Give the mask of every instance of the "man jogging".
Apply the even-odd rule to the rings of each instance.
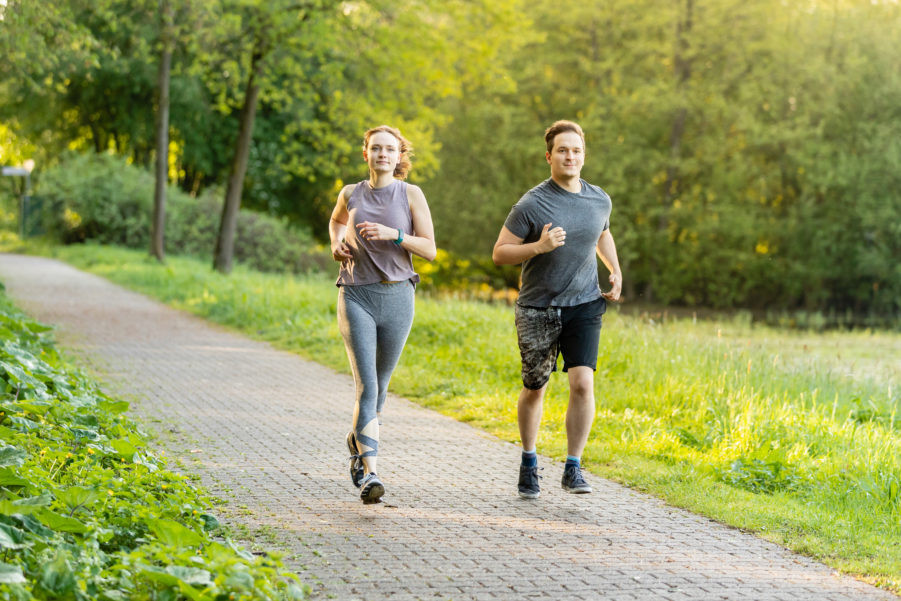
[[[606,300],[617,301],[621,294],[622,275],[609,225],[612,204],[609,196],[600,188],[582,180],[580,176],[585,157],[584,133],[579,125],[569,121],[557,121],[545,133],[546,159],[550,167],[550,177],[526,193],[511,209],[494,247],[492,257],[496,265],[522,264],[521,288],[515,309],[515,319],[522,362],[523,387],[518,399],[518,421],[523,448],[518,487],[522,498],[536,498],[540,495],[536,447],[544,394],[552,371],[556,371],[557,355],[563,355],[563,371],[568,374],[570,396],[566,417],[568,455],[562,479],[562,488],[573,493],[590,493],[592,489],[582,477],[580,461],[593,422],[595,410],[593,388],[602,316],[606,309]],[[604,293],[600,290],[595,251],[609,271],[610,292]]]

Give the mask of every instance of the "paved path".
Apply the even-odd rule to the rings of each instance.
[[[40,320],[57,325],[60,343],[102,374],[108,391],[132,400],[133,413],[168,435],[161,443],[202,478],[203,485],[228,502],[227,522],[247,525],[270,545],[290,550],[287,563],[313,587],[315,598],[416,600],[521,599],[690,600],[746,599],[799,601],[898,599],[891,595],[766,542],[591,475],[594,495],[567,495],[558,486],[562,466],[545,458],[542,497],[536,501],[520,501],[514,489],[519,457],[516,447],[394,396],[387,405],[379,465],[388,492],[382,505],[362,506],[346,473],[344,436],[348,428],[353,387],[350,377],[229,332],[50,259],[0,254],[0,279],[18,304]]]

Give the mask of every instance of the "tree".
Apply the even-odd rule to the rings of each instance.
[[[320,13],[328,10],[332,5],[314,0],[298,4],[293,0],[242,2],[239,6],[249,52],[249,62],[242,106],[239,117],[239,128],[231,162],[214,258],[214,268],[223,273],[230,273],[232,266],[235,232],[253,132],[253,128],[265,65],[272,53],[296,40],[302,28]]]
[[[169,113],[170,107],[169,95],[171,66],[174,41],[174,21],[171,0],[159,0],[160,38],[160,53],[159,72],[157,80],[158,99],[157,104],[156,139],[155,184],[151,233],[151,254],[161,262],[165,260],[164,238],[166,191],[168,184]]]

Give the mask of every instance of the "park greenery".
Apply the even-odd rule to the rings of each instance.
[[[897,411],[901,340],[896,334],[869,330],[818,333],[761,327],[746,312],[709,321],[658,314],[631,315],[612,307],[605,317],[596,381],[597,417],[583,460],[590,471],[656,494],[673,503],[762,536],[895,591],[901,591],[901,441]],[[145,252],[104,246],[80,245],[44,249],[71,264],[345,372],[349,369],[336,324],[336,296],[332,277],[315,274],[292,276],[262,273],[239,266],[228,277],[210,269],[206,260],[172,258],[163,266]],[[395,392],[513,442],[518,440],[514,399],[521,384],[511,309],[505,304],[425,296],[419,297],[413,330],[391,385]],[[565,455],[566,387],[556,375],[550,383],[539,444],[542,452],[561,460]]]
[[[25,317],[0,291],[0,535],[0,599],[22,601],[33,599],[74,600],[100,599],[108,601],[161,599],[203,601],[223,599],[305,599],[305,588],[276,557],[256,556],[224,539],[217,519],[211,514],[208,500],[187,478],[168,469],[164,458],[150,449],[140,428],[124,416],[129,403],[106,396],[88,377],[68,365],[54,347],[50,328]]]
[[[296,230],[324,239],[329,210],[342,183],[366,177],[359,155],[362,131],[383,121],[399,126],[417,147],[412,181],[423,187],[435,217],[437,242],[469,282],[494,288],[516,287],[516,269],[495,270],[487,257],[509,207],[526,190],[548,176],[541,135],[555,118],[578,119],[587,131],[586,179],[604,187],[615,201],[612,224],[624,269],[626,299],[698,307],[817,312],[833,323],[865,325],[897,323],[901,302],[901,68],[897,58],[897,33],[901,28],[901,5],[892,0],[678,0],[593,0],[564,6],[548,0],[343,0],[66,0],[54,3],[7,0],[0,8],[0,147],[5,165],[33,156],[38,197],[53,166],[67,160],[65,152],[115,153],[148,173],[160,156],[160,110],[169,107],[164,178],[193,198],[217,198],[220,216],[205,256],[226,272],[231,264],[221,255],[224,231],[236,227],[239,205],[290,220]],[[176,235],[180,213],[172,194],[164,236]]]

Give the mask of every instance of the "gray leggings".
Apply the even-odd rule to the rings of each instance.
[[[388,383],[401,354],[412,325],[414,313],[414,287],[411,281],[386,284],[380,283],[356,286],[341,286],[338,295],[337,312],[339,329],[342,335],[355,380],[354,432],[361,456],[377,456],[379,435],[378,418],[386,399]]]

